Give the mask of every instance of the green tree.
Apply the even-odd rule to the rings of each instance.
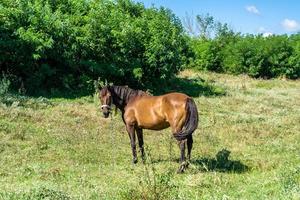
[[[34,93],[38,89],[51,90],[62,89],[75,90],[91,88],[91,80],[99,78],[106,79],[117,84],[126,84],[137,87],[153,86],[167,80],[176,74],[187,61],[186,53],[188,48],[185,35],[180,21],[170,10],[163,8],[145,8],[142,4],[133,2],[129,0],[93,0],[89,1],[83,0],[64,0],[60,1],[46,0],[22,0],[18,1],[4,0],[0,7],[0,35],[1,71],[12,74],[18,77],[15,84],[18,88],[23,82],[29,93]]]

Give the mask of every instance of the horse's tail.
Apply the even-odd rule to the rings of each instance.
[[[198,113],[196,105],[193,99],[192,98],[188,98],[186,104],[186,110],[187,114],[184,125],[182,129],[182,130],[175,134],[174,135],[175,138],[179,141],[183,140],[187,138],[194,132],[198,125]]]

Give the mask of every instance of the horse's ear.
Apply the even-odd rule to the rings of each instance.
[[[104,86],[103,82],[100,80],[100,76],[97,80],[94,80],[94,85],[95,91],[101,92],[100,91]]]
[[[113,83],[112,82],[108,82],[106,78],[105,80],[105,86],[109,86],[107,87],[112,86],[113,86]]]

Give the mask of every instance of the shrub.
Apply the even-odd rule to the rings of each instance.
[[[8,93],[11,82],[10,81],[7,77],[7,76],[3,74],[1,78],[0,76],[0,96],[2,96]]]
[[[40,89],[53,91],[57,88],[70,90],[93,92],[86,89],[94,79],[100,77],[118,84],[126,84],[131,86],[140,87],[147,85],[157,85],[175,75],[187,59],[185,53],[187,48],[185,35],[180,21],[170,10],[163,8],[146,8],[141,4],[130,0],[100,1],[94,0],[90,1],[80,0],[61,1],[41,0],[19,1],[5,0],[0,8],[1,17],[0,22],[0,54],[3,55],[0,59],[1,70],[10,73],[19,77],[17,85],[23,83],[29,93],[34,93]]]
[[[196,39],[193,45],[193,49],[195,53],[194,69],[203,69],[220,72],[221,71],[234,74],[247,74],[253,77],[273,78],[274,77],[284,76],[288,78],[298,78],[300,75],[300,56],[300,40],[299,33],[293,36],[281,35],[266,37],[261,36],[263,35],[241,35],[237,34],[233,35],[229,34],[230,35],[222,35],[210,40]]]

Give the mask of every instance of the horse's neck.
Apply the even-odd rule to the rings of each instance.
[[[118,108],[122,111],[124,111],[125,108],[129,101],[133,98],[139,94],[139,91],[138,91],[128,88],[117,86],[116,85],[113,89],[114,96],[113,99],[114,102],[113,102],[116,106]]]

